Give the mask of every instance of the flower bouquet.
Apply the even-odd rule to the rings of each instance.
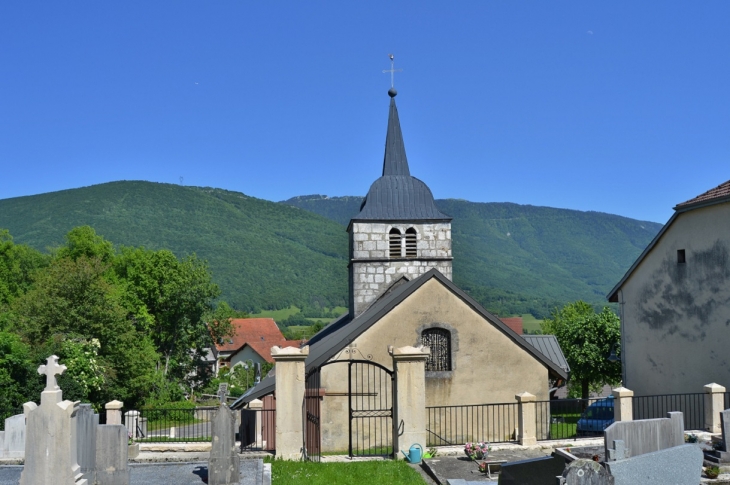
[[[490,449],[489,443],[485,442],[477,442],[473,443],[469,442],[465,444],[464,451],[467,456],[472,460],[482,460],[487,458],[489,453]]]

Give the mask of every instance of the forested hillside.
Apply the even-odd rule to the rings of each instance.
[[[292,305],[346,306],[347,244],[346,234],[342,226],[310,212],[224,190],[135,181],[122,181],[32,196],[0,200],[0,228],[8,229],[16,243],[26,244],[43,251],[64,244],[64,235],[74,227],[88,224],[99,234],[117,245],[143,246],[149,249],[168,249],[180,257],[193,253],[208,262],[214,281],[221,287],[221,297],[237,309],[252,311],[270,308],[285,308]]]
[[[661,224],[639,221],[611,214],[502,203],[476,203],[452,198],[435,201],[441,211],[453,217],[452,226],[455,283],[466,290],[489,309],[500,314],[527,313],[545,316],[557,305],[580,299],[596,304],[605,304],[605,296],[661,228]],[[313,195],[296,197],[283,202],[323,215],[344,225],[358,212],[362,197],[330,197]]]
[[[146,182],[117,182],[27,197],[0,200],[0,228],[8,229],[16,242],[45,251],[63,244],[65,234],[74,227],[88,225],[119,246],[143,246],[149,249],[169,249],[180,258],[193,253],[207,261],[214,281],[221,287],[221,297],[237,309],[254,312],[263,309],[347,306],[347,222],[359,209],[362,197],[301,196],[278,204],[231,191]],[[580,299],[596,304],[605,304],[605,295],[662,226],[608,214],[503,203],[476,203],[460,200],[437,200],[438,207],[453,218],[454,281],[492,311],[502,315],[527,313],[546,317],[554,307]]]

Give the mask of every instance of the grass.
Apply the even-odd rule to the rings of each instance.
[[[531,332],[532,334],[536,330],[541,330],[540,324],[544,321],[540,319],[536,319],[532,314],[527,313],[521,315],[523,319],[523,329]]]
[[[419,474],[403,461],[376,461],[341,463],[321,463],[272,460],[272,485],[360,485],[365,483],[403,485],[421,485],[426,484]]]
[[[553,414],[551,418],[556,418],[561,417],[565,421],[561,423],[551,423],[550,428],[550,439],[566,439],[575,437],[577,434],[577,422],[582,415],[578,413],[562,413],[560,414]]]
[[[290,316],[299,313],[301,309],[293,305],[288,308],[279,310],[265,310],[255,314],[251,314],[250,317],[255,318],[273,318],[276,322],[286,320]]]

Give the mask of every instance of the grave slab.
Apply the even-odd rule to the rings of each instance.
[[[605,454],[607,461],[611,461],[608,451],[615,441],[624,441],[626,456],[635,456],[682,445],[684,444],[683,417],[682,412],[669,412],[668,418],[650,419],[621,422],[615,422],[604,431]]]
[[[641,455],[634,457],[607,463],[606,466],[615,480],[615,485],[631,485],[639,483],[643,485],[698,485],[701,480],[703,454],[697,446],[688,444]]]
[[[98,425],[96,428],[96,438],[95,473],[97,482],[107,485],[130,485],[130,468],[128,462],[128,434],[125,425]]]
[[[564,470],[559,483],[562,485],[614,485],[614,479],[600,463],[592,460],[579,459],[570,463]],[[633,485],[642,484],[638,480]]]
[[[204,485],[207,481],[207,463],[188,463],[166,464],[137,464],[131,465],[130,485]],[[264,481],[265,474],[263,460],[242,460],[240,468],[240,485],[271,485],[270,481]],[[23,466],[0,466],[0,485],[18,485]]]
[[[705,451],[704,454],[707,461],[717,465],[730,463],[730,453],[728,450],[728,440],[730,437],[730,409],[726,409],[720,413],[722,440],[720,443],[720,449],[716,450]]]
[[[23,458],[25,450],[26,428],[26,418],[24,414],[19,414],[5,419],[4,450],[4,456],[10,458]]]
[[[77,459],[81,472],[90,484],[95,484],[96,450],[96,428],[99,423],[99,415],[95,414],[90,404],[80,404],[76,416],[76,429]]]
[[[233,413],[224,402],[226,393],[222,392],[221,403],[213,419],[212,426],[212,444],[208,466],[209,474],[209,485],[229,485],[238,483],[239,479],[240,458],[236,451],[235,436],[235,417]]]
[[[551,456],[536,458],[515,462],[507,463],[502,466],[499,478],[499,485],[554,485],[558,476],[562,475],[565,465],[565,459],[558,455],[554,454]]]

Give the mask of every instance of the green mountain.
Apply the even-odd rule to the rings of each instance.
[[[168,248],[180,256],[194,253],[208,261],[215,281],[222,287],[222,298],[238,309],[254,310],[310,306],[330,307],[347,304],[347,235],[343,226],[358,212],[362,197],[302,196],[278,204],[225,190],[154,183],[122,181],[26,197],[0,200],[0,228],[9,229],[16,241],[44,250],[62,245],[64,235],[73,227],[86,224],[117,245],[144,246],[153,249]],[[474,203],[458,200],[437,200],[440,209],[453,217],[454,280],[490,310],[502,314],[529,313],[543,317],[556,305],[581,298],[596,304],[605,304],[605,295],[662,226],[608,214],[499,203]]]
[[[117,245],[142,246],[152,249],[168,248],[179,256],[194,253],[208,261],[214,280],[221,288],[223,298],[236,308],[250,310],[288,307],[291,303],[300,306],[317,302],[323,306],[347,305],[347,238],[342,226],[321,216],[295,208],[224,190],[135,181],[122,181],[32,196],[0,200],[0,228],[7,228],[16,241],[43,250],[61,245],[67,232],[75,226],[90,225],[100,234]]]
[[[529,312],[535,315],[545,314],[555,305],[581,298],[594,304],[606,304],[605,295],[621,277],[662,226],[656,223],[636,220],[610,214],[502,203],[476,203],[463,200],[436,200],[437,208],[453,217],[452,226],[455,283],[469,292],[493,311],[504,314]],[[344,225],[358,212],[362,197],[331,197],[314,195],[296,197],[283,202],[323,215]]]

